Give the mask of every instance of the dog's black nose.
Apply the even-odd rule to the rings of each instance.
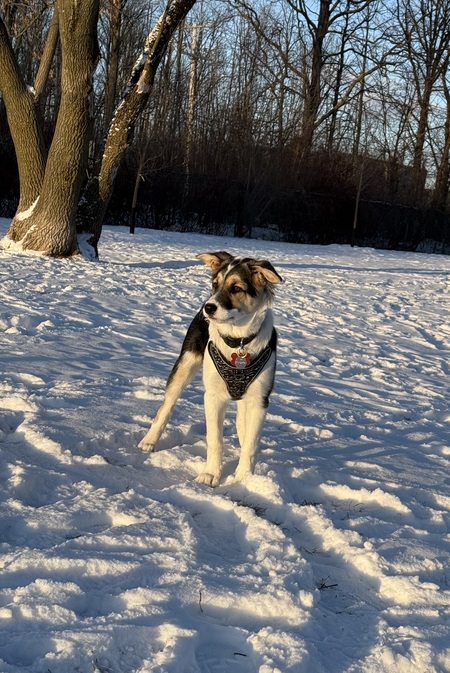
[[[216,304],[212,303],[206,303],[204,307],[204,310],[207,315],[212,315],[216,312],[217,308]]]

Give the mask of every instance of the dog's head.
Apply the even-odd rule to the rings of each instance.
[[[210,253],[203,253],[196,256],[212,269],[212,295],[205,304],[203,310],[205,315],[209,320],[236,325],[244,324],[261,309],[270,305],[273,295],[273,285],[283,281],[270,262],[263,260],[257,260],[250,258],[236,258],[225,251]]]

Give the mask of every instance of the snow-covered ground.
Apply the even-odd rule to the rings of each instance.
[[[315,247],[149,231],[129,236],[124,229],[107,228],[102,239],[100,263],[0,253],[0,471],[0,673],[448,673],[450,669],[450,258],[335,246]],[[238,461],[232,406],[226,424],[226,465],[224,482],[215,491],[194,482],[205,456],[201,376],[184,395],[155,454],[143,454],[136,448],[161,400],[165,382],[190,320],[208,294],[208,270],[194,255],[222,249],[269,259],[287,282],[278,287],[274,312],[280,340],[278,370],[255,476],[240,484],[225,483]]]

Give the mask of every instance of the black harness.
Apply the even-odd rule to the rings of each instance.
[[[208,351],[215,366],[218,372],[224,381],[230,395],[233,400],[240,400],[243,396],[250,385],[259,375],[269,360],[273,351],[272,345],[273,337],[269,344],[257,357],[251,364],[242,369],[237,368],[229,363],[213,343],[212,341],[208,341]],[[240,345],[242,340],[238,340]]]

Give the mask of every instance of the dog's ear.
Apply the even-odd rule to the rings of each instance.
[[[258,274],[262,281],[267,281],[271,283],[278,283],[284,281],[274,268],[271,263],[265,260],[259,260],[252,263],[251,267],[254,274]]]
[[[230,254],[224,251],[218,251],[220,252],[198,254],[196,257],[197,259],[201,259],[204,263],[212,269],[213,273],[225,262],[230,262],[234,258]]]

